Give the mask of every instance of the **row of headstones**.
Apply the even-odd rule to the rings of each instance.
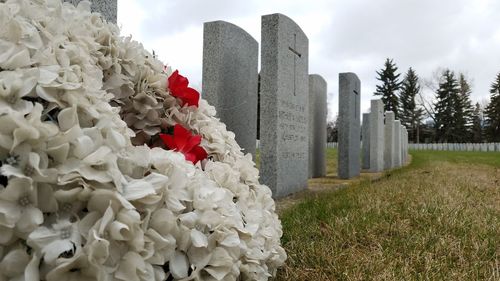
[[[280,14],[262,16],[262,31],[261,36],[260,125],[261,181],[270,187],[274,197],[280,197],[305,188],[309,177],[320,177],[326,174],[325,152],[326,148],[326,82],[320,75],[308,75],[308,38],[297,24],[289,18]],[[258,75],[258,43],[244,30],[232,24],[221,21],[217,21],[204,24],[203,73],[202,94],[210,103],[216,107],[220,118],[235,135],[238,142],[245,151],[255,155],[256,140]],[[101,1],[91,0],[93,11],[99,12],[109,21],[116,22],[117,8],[117,0],[107,0]],[[359,81],[358,77],[357,101],[357,129],[359,138]],[[64,0],[76,4],[82,0]],[[342,163],[339,168],[339,175],[343,167]],[[359,144],[357,156],[359,160]]]
[[[308,73],[308,38],[298,25],[291,19],[281,14],[262,15],[261,28],[261,70],[259,75],[258,68],[259,47],[257,41],[243,29],[233,24],[224,21],[206,22],[204,26],[202,96],[217,109],[217,115],[230,131],[234,132],[236,140],[246,153],[255,154],[258,118],[260,122],[260,181],[270,187],[274,197],[281,197],[306,188],[308,178],[326,176],[326,145],[327,83],[320,75]]]
[[[370,113],[363,113],[362,130],[362,168],[371,172],[381,172],[384,170],[388,170],[402,166],[407,161],[408,151],[408,133],[406,127],[400,124],[400,120],[395,120],[395,114],[391,111],[384,112],[384,105],[382,101],[378,99],[376,100],[371,100],[371,104]]]
[[[500,152],[500,143],[420,143],[418,144],[410,144],[409,147],[410,149],[419,150],[425,150],[458,151],[471,151],[494,152]]]
[[[363,114],[363,130],[361,135],[360,128],[360,81],[356,74],[352,73],[341,73],[339,76],[339,106],[338,129],[338,176],[343,179],[347,179],[361,175],[361,167],[371,172],[380,172],[384,170],[400,167],[407,161],[408,153],[408,133],[406,128],[402,126],[399,120],[395,120],[395,116],[393,112],[384,112],[384,103],[380,100],[371,100],[371,106],[370,113]],[[362,144],[363,148],[363,157],[361,162],[360,156],[361,136],[363,140]]]

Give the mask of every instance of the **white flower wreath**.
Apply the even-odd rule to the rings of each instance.
[[[76,7],[58,0],[7,0],[0,3],[0,280],[267,280],[287,258],[280,244],[281,226],[269,188],[258,183],[258,174],[250,155],[244,155],[225,125],[216,119],[214,108],[201,99],[198,106],[184,106],[169,92],[167,79],[172,71],[151,55],[137,42],[119,36],[119,29],[90,11],[90,2],[82,2]],[[201,145],[212,159],[195,165],[185,160],[184,155],[175,151],[146,146],[163,128],[179,124],[202,137]]]

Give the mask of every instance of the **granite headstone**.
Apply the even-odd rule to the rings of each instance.
[[[388,110],[385,114],[385,137],[384,160],[384,169],[391,169],[395,166],[394,165],[395,141],[394,126],[395,116],[394,112]]]
[[[362,169],[368,170],[370,167],[370,113],[363,113],[362,122],[362,130],[361,134],[362,140]]]
[[[400,120],[395,120],[394,124],[395,134],[395,140],[394,138],[395,148],[394,158],[393,162],[395,167],[401,167],[402,163],[402,152],[401,148],[402,140],[402,133]]]
[[[237,143],[243,148],[245,153],[251,153],[255,158],[257,126],[257,102],[258,72],[258,43],[251,35],[236,25],[223,21],[216,21],[204,23],[203,50],[203,71],[202,94],[207,101],[216,108],[218,117],[226,124],[228,130],[234,132]]]
[[[338,133],[338,176],[342,179],[348,179],[354,177],[359,176],[360,172],[360,94],[360,81],[355,73],[339,73],[339,100]]]
[[[298,25],[291,19],[281,14],[262,15],[261,46],[260,117],[260,161],[261,181],[270,187],[275,198],[281,197],[306,188],[308,176],[309,137],[308,120],[309,116],[308,91],[308,38]]]
[[[384,136],[385,138],[384,129],[384,105],[381,99],[371,100],[370,125],[370,172],[380,172],[384,170]]]
[[[309,77],[309,151],[309,176],[312,178],[322,177],[326,176],[326,142],[327,138],[326,134],[327,104],[327,83],[322,76],[315,74],[311,74]]]

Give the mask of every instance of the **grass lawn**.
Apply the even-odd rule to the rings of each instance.
[[[407,167],[387,173],[378,181],[363,180],[348,188],[311,194],[280,214],[284,233],[282,241],[288,255],[286,265],[280,269],[275,280],[487,280],[500,280],[500,153],[427,151],[412,151],[413,163]],[[336,169],[336,152],[332,149],[328,149],[328,174]]]

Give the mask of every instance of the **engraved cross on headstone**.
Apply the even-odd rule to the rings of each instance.
[[[294,57],[294,79],[293,77],[294,83],[294,90],[293,94],[296,95],[296,67],[297,57],[300,58],[301,58],[301,54],[296,50],[296,34],[294,34],[294,44],[293,48],[291,47],[289,47],[289,50],[293,53]]]
[[[355,104],[355,119],[357,119],[359,115],[358,108],[357,104],[358,100],[356,97],[354,102]],[[353,90],[354,94],[359,96],[359,93],[355,90]]]

